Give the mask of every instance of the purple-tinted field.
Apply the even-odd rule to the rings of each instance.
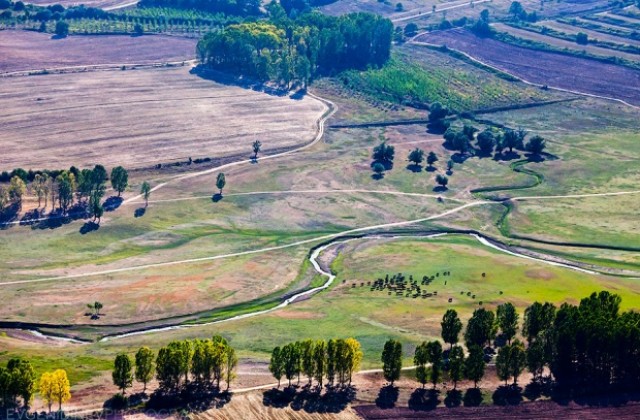
[[[640,71],[621,66],[599,62],[598,61],[513,46],[490,38],[479,38],[466,30],[457,29],[448,31],[440,31],[422,35],[415,41],[446,46],[463,52],[483,62],[533,83],[589,94],[619,99],[635,105],[640,105]]]
[[[19,71],[48,69],[58,67],[109,64],[125,64],[181,61],[195,58],[195,47],[198,40],[178,37],[149,35],[137,37],[116,35],[110,36],[101,35],[97,36],[71,36],[61,39],[53,39],[50,34],[40,33],[31,31],[3,30],[0,34],[0,73]]]

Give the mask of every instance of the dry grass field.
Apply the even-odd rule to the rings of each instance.
[[[71,36],[61,39],[55,39],[49,34],[31,31],[11,30],[2,30],[0,34],[0,74],[21,71],[39,70],[73,66],[139,64],[182,61],[194,59],[197,40],[172,36],[148,35],[135,37],[120,35]]]
[[[251,143],[258,138],[263,142],[265,151],[296,146],[311,140],[315,134],[317,120],[326,108],[322,103],[308,97],[298,100],[286,96],[278,97],[238,87],[221,85],[189,73],[188,66],[175,69],[163,69],[101,72],[97,78],[96,73],[63,74],[44,77],[21,77],[0,80],[1,89],[0,106],[4,111],[0,118],[3,134],[0,144],[3,152],[0,162],[0,169],[10,170],[16,167],[39,169],[68,167],[72,165],[85,167],[100,163],[106,166],[147,167],[155,163],[189,158],[228,156],[251,152]],[[28,140],[30,152],[25,154],[25,145]]]

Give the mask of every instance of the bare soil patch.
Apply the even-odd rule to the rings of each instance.
[[[158,162],[193,159],[206,157],[215,158],[243,153],[251,155],[251,144],[256,138],[262,141],[264,151],[295,146],[308,142],[315,134],[317,120],[325,109],[323,103],[311,98],[293,99],[286,96],[275,96],[238,87],[222,85],[190,74],[188,67],[101,72],[98,78],[95,72],[0,79],[0,108],[5,110],[0,118],[3,134],[0,145],[4,153],[0,159],[0,169],[7,170],[17,167],[34,168],[63,168],[72,165],[85,167],[100,163],[108,167],[119,164],[129,168],[148,167]],[[30,152],[25,153],[27,141]]]
[[[61,67],[109,64],[138,64],[190,60],[195,58],[195,47],[198,40],[172,36],[148,35],[135,37],[122,35],[71,36],[61,39],[55,39],[49,34],[30,31],[4,30],[0,32],[0,74],[9,72],[48,69]]]
[[[580,92],[620,99],[636,105],[640,105],[640,71],[592,60],[514,46],[489,38],[480,38],[465,30],[452,30],[429,33],[421,36],[416,41],[447,46],[464,52],[481,61],[534,83]]]

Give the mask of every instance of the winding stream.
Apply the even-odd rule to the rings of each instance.
[[[455,233],[409,234],[367,234],[357,237],[332,240],[314,249],[309,256],[309,260],[315,271],[327,279],[322,285],[297,293],[287,298],[277,305],[271,308],[255,311],[240,315],[208,322],[189,324],[181,324],[162,327],[143,329],[126,333],[112,335],[101,338],[99,342],[111,341],[134,336],[162,332],[213,325],[245,319],[273,312],[310,297],[330,287],[336,279],[336,275],[330,271],[325,270],[319,262],[319,258],[322,253],[331,247],[357,240],[386,239],[410,239],[414,238],[425,239],[441,237],[449,235],[467,235],[476,239],[480,244],[509,255],[558,267],[570,269],[592,275],[598,275],[598,272],[589,270],[573,265],[527,255],[510,250],[506,245],[497,242],[477,233]],[[21,330],[33,334],[37,337],[77,344],[86,344],[89,342],[81,341],[76,339],[46,334],[36,330]]]

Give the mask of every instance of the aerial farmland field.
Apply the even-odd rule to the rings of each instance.
[[[357,0],[281,2],[268,5],[249,1],[190,2],[185,0],[95,1],[78,8],[75,2],[0,2],[0,266],[0,419],[50,411],[71,418],[289,419],[490,418],[638,417],[640,282],[640,73],[633,48],[640,45],[634,28],[640,10],[629,1],[590,0],[454,1],[411,0],[403,3]],[[591,42],[581,46],[572,39],[582,32]]]

